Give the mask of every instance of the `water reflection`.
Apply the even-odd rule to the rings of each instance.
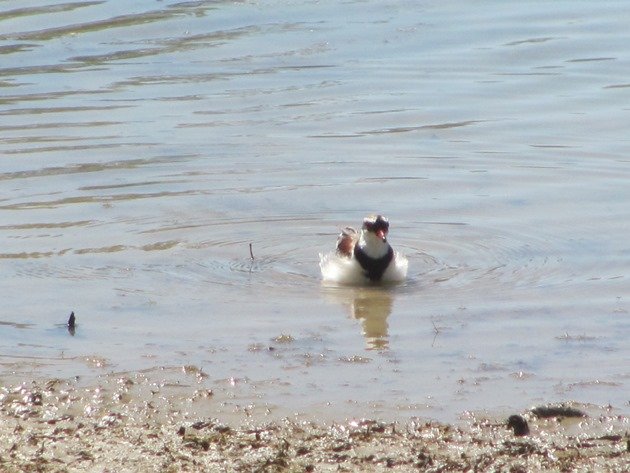
[[[362,333],[365,338],[367,350],[385,350],[389,348],[388,318],[392,312],[393,302],[392,293],[387,288],[377,287],[354,287],[352,288],[330,288],[328,294],[335,302],[347,307],[351,316],[361,323]]]

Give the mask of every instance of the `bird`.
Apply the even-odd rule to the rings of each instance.
[[[327,281],[345,284],[363,284],[400,282],[406,279],[408,264],[406,257],[393,250],[387,239],[389,231],[389,222],[386,217],[376,214],[364,218],[360,232],[351,227],[344,228],[338,238],[335,251],[325,255],[320,254],[320,267],[323,279]]]

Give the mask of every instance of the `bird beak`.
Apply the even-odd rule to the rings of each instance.
[[[382,229],[380,229],[376,231],[377,238],[378,237],[384,241],[386,240],[386,231]]]

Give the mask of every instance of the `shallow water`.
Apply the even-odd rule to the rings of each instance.
[[[621,2],[509,2],[344,2],[244,2],[106,1],[51,3],[39,1],[0,4],[0,234],[2,314],[0,320],[0,376],[93,376],[160,367],[196,366],[209,375],[199,382],[221,387],[235,402],[266,405],[273,413],[314,412],[322,416],[429,417],[451,421],[466,410],[524,408],[535,403],[570,399],[628,410],[630,249],[627,232],[630,210],[628,115],[630,94],[629,15]],[[410,259],[409,281],[390,288],[330,288],[319,281],[318,254],[332,249],[339,227],[359,224],[364,214],[383,212],[391,221],[390,242]],[[71,336],[64,325],[71,310],[77,314],[77,331]]]

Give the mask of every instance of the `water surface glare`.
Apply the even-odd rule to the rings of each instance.
[[[209,376],[194,381],[224,390],[231,401],[216,408],[226,413],[240,405],[266,405],[268,415],[314,414],[319,417],[367,416],[394,419],[420,416],[452,421],[468,410],[519,411],[533,404],[569,400],[612,406],[628,413],[630,369],[630,243],[630,139],[627,132],[630,110],[630,13],[622,2],[442,2],[178,1],[172,0],[51,2],[31,0],[0,4],[0,284],[0,381],[23,377],[94,377],[115,372],[196,366]],[[391,287],[337,287],[321,283],[318,253],[332,250],[338,230],[375,211],[390,217],[390,243],[409,258],[409,280]],[[72,309],[78,318],[74,336],[63,325]]]

